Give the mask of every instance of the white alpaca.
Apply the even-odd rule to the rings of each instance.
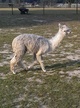
[[[43,62],[42,57],[43,54],[48,53],[52,51],[54,51],[54,50],[62,40],[65,36],[65,35],[70,33],[71,32],[70,29],[71,28],[69,28],[65,25],[63,25],[59,24],[59,28],[58,32],[55,36],[50,39],[44,38],[44,37],[33,34],[24,34],[20,35],[15,38],[14,39],[12,43],[13,53],[14,51],[14,57],[11,59],[10,64],[10,68],[14,75],[15,73],[15,69],[13,68],[17,65],[21,65],[20,66],[27,70],[26,66],[21,63],[23,62],[21,62],[23,57],[26,52],[27,51],[32,52],[34,56],[34,61],[29,67],[28,65],[28,69],[32,67],[39,62],[40,65],[43,71],[46,72]]]

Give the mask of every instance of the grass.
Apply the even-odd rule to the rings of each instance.
[[[79,15],[76,15],[74,9],[46,9],[45,14],[45,15],[42,14],[42,10],[38,9],[30,9],[30,11],[29,15],[20,15],[18,10],[14,9],[14,15],[11,15],[11,11],[8,9],[6,12],[4,8],[4,10],[0,10],[0,61],[0,108],[80,108],[80,57],[80,35],[79,37],[80,29],[80,12],[79,10]],[[10,71],[9,66],[9,62],[11,58],[12,54],[11,43],[13,39],[13,38],[22,33],[32,33],[44,36],[48,38],[49,38],[53,35],[58,31],[58,24],[59,22],[67,24],[72,29],[72,33],[68,36],[66,36],[59,47],[52,53],[46,56],[44,54],[44,60],[47,71],[46,73],[43,73],[39,65],[30,70],[27,72],[23,71],[23,70],[15,75],[13,75]],[[26,64],[28,65],[30,64],[32,60],[32,56],[30,54],[26,54],[24,58],[25,61],[26,59]]]

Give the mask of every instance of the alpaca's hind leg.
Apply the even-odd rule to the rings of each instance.
[[[20,51],[20,54],[18,53],[15,58],[16,58],[16,62],[18,66],[19,66],[25,70],[27,70],[26,66],[22,63],[22,59],[25,53],[24,54],[22,50],[22,54]]]
[[[10,64],[10,70],[14,73],[12,74],[16,74],[14,68],[17,64],[18,65],[25,69],[26,71],[26,66],[22,64],[24,63],[21,62],[23,57],[25,53],[24,51],[19,51],[17,52],[16,52],[15,56],[11,59]]]
[[[36,54],[34,54],[34,58],[32,59],[34,59],[33,63],[31,63],[28,67],[29,70],[31,68],[38,63],[36,58]]]
[[[27,70],[26,65],[24,64],[20,61],[19,60],[18,65],[25,70]]]
[[[43,62],[41,54],[41,51],[39,51],[36,55],[37,60],[40,64],[41,68],[42,68],[43,72],[46,72]]]
[[[10,64],[10,69],[13,73],[14,74],[15,74],[15,70],[14,69],[16,64],[17,66],[16,61],[16,60],[15,56],[11,59]]]

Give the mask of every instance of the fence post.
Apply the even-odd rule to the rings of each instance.
[[[76,0],[76,14],[78,14],[78,0]]]
[[[13,14],[13,3],[10,3],[8,4],[10,8],[11,6],[12,12],[12,16]]]
[[[43,0],[43,16],[45,13],[45,0]]]

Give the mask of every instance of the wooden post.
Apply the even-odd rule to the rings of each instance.
[[[12,16],[13,14],[13,3],[12,5]]]
[[[76,0],[76,14],[78,14],[78,0]]]
[[[43,16],[45,13],[45,0],[43,0]]]
[[[13,3],[9,3],[9,7],[11,7],[12,13],[13,16]]]

